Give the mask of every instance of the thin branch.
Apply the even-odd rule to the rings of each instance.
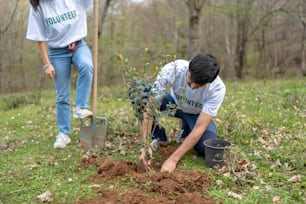
[[[7,24],[4,28],[0,30],[0,34],[1,36],[7,32],[14,18],[15,14],[16,13],[19,1],[20,0],[17,0],[16,3],[15,7],[11,15]]]
[[[99,38],[102,34],[103,29],[102,29],[105,19],[107,15],[107,13],[108,7],[109,7],[112,0],[106,0],[106,1],[103,8],[102,14],[100,18],[100,23],[98,32],[98,36]]]
[[[298,9],[299,7],[299,12],[298,13],[301,20],[303,24],[306,24],[306,18],[304,18],[303,14],[303,10],[301,5],[299,5]]]
[[[281,7],[279,8],[278,8],[269,12],[260,19],[259,22],[253,29],[249,34],[248,37],[249,38],[260,28],[263,26],[267,25],[269,22],[269,21],[274,14],[278,12],[284,12],[284,11]]]
[[[202,9],[205,3],[205,0],[202,0],[200,3],[200,7],[198,8]]]

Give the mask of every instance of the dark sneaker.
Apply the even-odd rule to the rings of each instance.
[[[185,137],[183,137],[184,130],[182,129],[181,129],[176,136],[176,138],[175,139],[178,144],[184,143],[183,142],[185,139]]]
[[[157,151],[158,150],[160,146],[167,146],[169,143],[168,139],[167,141],[160,141],[160,139],[153,139],[151,143],[150,144],[151,147],[153,151]]]

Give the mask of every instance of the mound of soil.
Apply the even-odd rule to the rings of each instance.
[[[153,170],[145,174],[142,165],[126,161],[118,160],[113,160],[108,158],[104,158],[93,155],[82,158],[81,167],[85,167],[88,165],[95,165],[97,169],[97,173],[86,180],[86,182],[99,183],[104,183],[108,181],[116,179],[119,180],[127,177],[131,178],[134,182],[133,186],[130,186],[123,190],[121,189],[106,189],[98,188],[97,191],[100,196],[93,198],[76,202],[76,204],[89,204],[98,203],[117,204],[121,203],[128,204],[164,204],[162,203],[202,204],[215,203],[214,199],[209,197],[205,194],[210,182],[210,178],[204,173],[196,171],[191,171],[177,170],[171,173],[158,172],[164,160],[168,158],[176,148],[170,146],[166,147],[160,148],[159,153],[160,157],[156,158],[152,161],[153,167],[152,165]]]

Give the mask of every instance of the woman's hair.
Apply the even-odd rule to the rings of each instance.
[[[195,83],[202,84],[210,83],[218,76],[220,67],[219,66],[218,60],[212,55],[208,53],[201,53],[197,55],[190,61],[189,67],[190,75],[190,80]]]
[[[30,0],[30,3],[35,10],[37,10],[39,6],[39,0]]]

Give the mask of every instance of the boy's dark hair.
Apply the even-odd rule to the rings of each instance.
[[[39,6],[39,0],[30,0],[30,3],[35,10],[37,10]]]
[[[203,84],[210,83],[218,76],[220,67],[219,66],[218,60],[212,55],[208,53],[199,53],[201,54],[197,54],[194,58],[193,57],[189,64],[190,78],[191,81],[198,84]]]

